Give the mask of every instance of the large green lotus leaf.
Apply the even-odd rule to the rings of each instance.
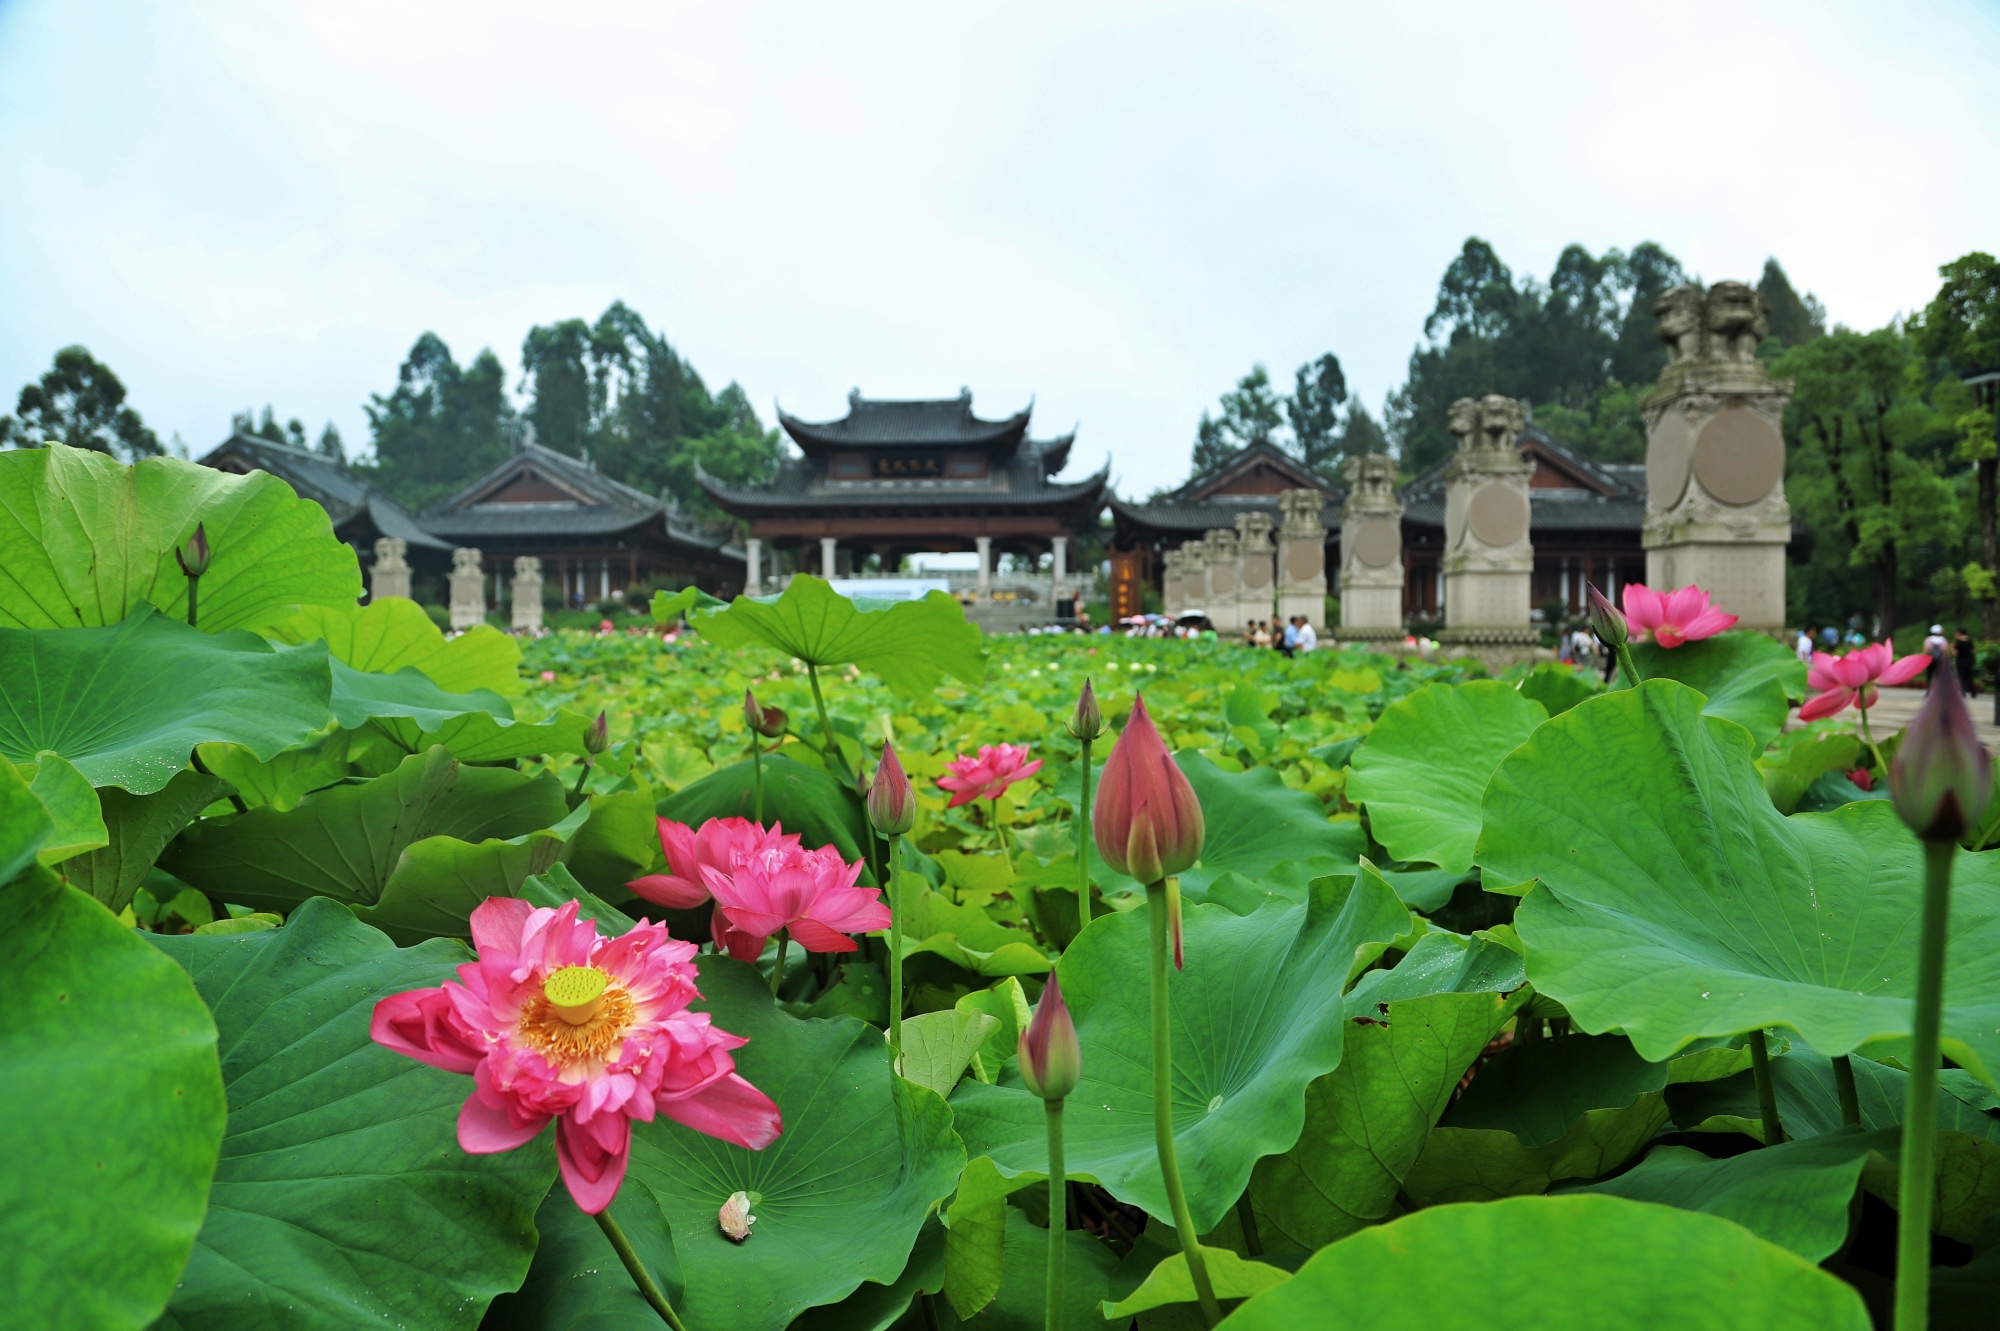
[[[394,772],[363,782],[333,787],[307,795],[293,809],[257,808],[245,814],[204,820],[169,850],[162,863],[171,873],[215,898],[284,912],[311,896],[325,896],[366,908],[388,898],[391,879],[402,871],[407,851],[431,838],[471,843],[522,836],[562,820],[566,812],[560,782],[550,773],[532,777],[506,769],[465,767],[439,747],[405,759]]]
[[[1861,742],[1856,735],[1832,731],[1805,731],[1781,738],[1770,754],[1756,761],[1775,808],[1788,815],[1796,810],[1805,794],[1818,780],[1830,773],[1843,772],[1853,767],[1860,756]]]
[[[805,847],[835,846],[849,863],[860,858],[870,835],[861,802],[848,787],[824,771],[777,755],[763,757],[763,810],[765,824],[781,823],[787,832],[800,834]],[[720,769],[658,801],[658,815],[697,828],[710,818],[755,817],[752,765],[747,759]],[[864,869],[864,881],[872,881]]]
[[[1176,1250],[1163,1257],[1131,1293],[1103,1306],[1103,1315],[1108,1321],[1178,1304],[1195,1304],[1198,1298],[1184,1252]],[[1204,1258],[1213,1294],[1223,1303],[1244,1299],[1273,1288],[1290,1278],[1290,1270],[1243,1257],[1232,1249],[1203,1246]]]
[[[535,1247],[533,1218],[556,1173],[551,1133],[509,1153],[468,1156],[456,1143],[456,1120],[473,1083],[373,1044],[368,1031],[374,1005],[384,995],[444,983],[468,956],[461,944],[440,940],[402,951],[332,900],[306,901],[282,929],[223,936],[152,936],[156,946],[184,966],[216,1017],[229,1104],[228,1128],[198,1243],[173,1296],[164,1326],[182,1331],[383,1327],[472,1328],[493,1296],[520,1287]]]
[[[1854,1289],[1804,1259],[1721,1217],[1611,1197],[1561,1195],[1428,1209],[1358,1233],[1317,1253],[1292,1279],[1246,1303],[1224,1322],[1229,1331],[1283,1331],[1347,1325],[1364,1308],[1371,1331],[1610,1331],[1870,1331],[1865,1305]]]
[[[184,622],[187,583],[174,552],[202,524],[212,549],[212,563],[199,583],[198,622],[205,631],[261,628],[305,605],[351,605],[362,593],[355,551],[335,538],[326,511],[266,472],[239,476],[173,458],[147,458],[129,467],[95,451],[53,445],[0,454],[0,627],[35,629],[105,626],[121,622],[143,601]]]
[[[1601,685],[1596,676],[1564,663],[1545,663],[1532,669],[1515,685],[1522,695],[1537,702],[1552,716],[1560,714],[1600,691]]]
[[[7,1291],[6,1323],[22,1327],[142,1328],[153,1322],[173,1291],[200,1227],[223,1133],[225,1111],[215,1023],[184,973],[94,901],[31,863],[28,873],[0,891],[0,938],[5,938],[9,962],[0,969],[0,1061],[10,1111],[0,1120],[0,1289]]]
[[[522,757],[556,754],[584,754],[591,719],[578,712],[565,709],[540,722],[518,721],[476,710],[442,720],[428,731],[420,721],[401,717],[376,718],[370,725],[395,741],[404,751],[413,752],[431,745],[442,745],[465,763],[507,763]]]
[[[228,789],[219,778],[189,770],[177,773],[165,787],[148,795],[134,795],[110,786],[100,793],[102,813],[108,834],[107,844],[67,862],[62,872],[69,882],[116,912],[125,908],[169,841]]]
[[[866,1280],[893,1283],[904,1270],[927,1215],[952,1189],[965,1160],[945,1102],[931,1091],[892,1075],[880,1031],[852,1018],[801,1020],[778,1011],[755,968],[720,957],[703,957],[698,981],[716,1025],[750,1040],[734,1053],[738,1072],[779,1104],[785,1125],[780,1138],[761,1152],[744,1150],[662,1119],[634,1126],[631,1174],[652,1189],[671,1225],[686,1285],[682,1316],[690,1328],[779,1331],[806,1307],[842,1301]],[[739,1246],[719,1232],[718,1208],[738,1190],[754,1194],[754,1235]]]
[[[1326,872],[1352,872],[1356,857],[1367,850],[1365,833],[1357,822],[1332,823],[1315,795],[1286,787],[1276,768],[1259,766],[1240,773],[1225,772],[1196,750],[1184,750],[1175,756],[1202,806],[1205,834],[1198,865],[1182,876],[1182,888],[1190,901],[1199,900],[1203,890],[1222,874],[1234,871],[1253,881],[1271,883],[1300,903],[1306,899],[1306,882]],[[1293,873],[1274,873],[1281,864],[1288,864]]]
[[[841,1303],[810,1308],[793,1323],[790,1331],[888,1331],[899,1324],[919,1296],[936,1293],[942,1287],[945,1236],[942,1226],[935,1219],[925,1224],[901,1276],[891,1283],[865,1282]]]
[[[1837,1132],[1842,1126],[1832,1061],[1809,1050],[1796,1048],[1771,1059],[1772,1076],[1783,1128],[1792,1138],[1809,1138]],[[1761,1119],[1752,1075],[1746,1071],[1724,1079],[1670,1085],[1667,1095],[1675,1123],[1685,1130],[1741,1132],[1762,1141]],[[1901,1126],[1906,1098],[1907,1073],[1870,1060],[1855,1057],[1851,1062],[1863,1127],[1870,1131]],[[1979,1110],[1968,1098],[1977,1100],[1976,1088],[1957,1082],[1959,1093],[1938,1096],[1935,1121],[1939,1130],[1969,1134],[2000,1148],[2000,1119]],[[1944,1089],[1951,1091],[1962,1073],[1946,1072]]]
[[[1923,872],[1920,848],[1886,802],[1864,802],[1826,814],[1782,815],[1770,804],[1742,727],[1701,713],[1701,695],[1663,679],[1592,700],[1551,721],[1500,767],[1486,797],[1481,862],[1500,879],[1541,878],[1515,917],[1536,991],[1562,1003],[1586,1031],[1623,1030],[1647,1059],[1660,1060],[1696,1039],[1783,1025],[1823,1054],[1892,1052],[1908,1042]],[[2000,1066],[2000,853],[1957,857],[1944,1014],[1944,1048],[1951,1059],[1991,1084]]]
[[[525,686],[520,674],[521,651],[514,639],[485,623],[448,638],[415,601],[392,596],[365,605],[309,606],[266,630],[267,636],[293,645],[323,638],[332,656],[358,671],[392,675],[407,667],[416,668],[447,692],[463,693],[482,689],[508,695],[518,694]]]
[[[342,782],[349,773],[348,759],[354,732],[335,729],[323,737],[285,751],[264,762],[240,745],[213,743],[198,746],[196,752],[201,767],[226,781],[249,808],[270,806],[280,811],[295,808],[302,795]]]
[[[984,679],[985,664],[979,628],[966,621],[961,606],[946,593],[934,591],[919,600],[890,603],[865,599],[858,602],[834,592],[826,581],[809,575],[797,575],[779,597],[769,599],[735,598],[728,609],[695,615],[693,623],[703,637],[725,648],[764,644],[815,666],[853,663],[876,673],[894,690],[912,696],[930,692],[945,673],[973,685]]]
[[[650,870],[662,857],[653,795],[642,783],[632,789],[587,797],[581,807],[587,811],[581,825],[567,838],[563,861],[586,889],[599,895],[622,894],[626,883]]]
[[[331,662],[331,712],[338,725],[352,731],[377,718],[405,718],[421,733],[435,733],[444,724],[473,712],[484,712],[495,717],[512,720],[512,706],[496,692],[482,689],[464,693],[447,693],[416,667],[404,667],[390,674],[358,671],[334,657]]]
[[[0,887],[36,863],[39,850],[55,832],[54,821],[44,803],[11,763],[0,763]]]
[[[49,751],[38,755],[29,783],[35,799],[39,802],[50,823],[49,833],[36,854],[43,864],[56,864],[107,844],[110,838],[99,797],[89,782],[70,762]],[[12,876],[5,864],[6,855],[0,853],[0,883]]]
[[[1461,875],[1472,866],[1481,824],[1481,797],[1498,765],[1549,718],[1543,705],[1502,681],[1482,680],[1458,685],[1432,684],[1388,706],[1353,756],[1346,790],[1349,799],[1367,806],[1372,835],[1400,861],[1429,863]]]
[[[322,646],[278,651],[251,633],[202,633],[142,605],[129,619],[108,626],[48,631],[0,628],[0,679],[8,680],[7,707],[0,711],[0,758],[27,764],[49,750],[73,764],[94,786],[117,786],[138,795],[160,790],[187,762],[196,744],[221,741],[241,744],[263,759],[308,739],[326,722],[330,664]]]
[[[1790,648],[1767,635],[1745,631],[1734,631],[1669,650],[1647,642],[1633,645],[1634,664],[1643,679],[1671,679],[1690,686],[1706,697],[1705,713],[1733,721],[1750,731],[1759,750],[1781,731],[1790,712],[1791,700],[1805,694],[1805,668]]]
[[[975,974],[993,978],[1046,973],[1052,966],[1047,954],[1023,931],[1000,924],[980,906],[956,902],[933,888],[920,874],[900,871],[900,944],[905,958],[931,953]]]
[[[1407,911],[1380,877],[1364,874],[1352,880],[1320,879],[1305,906],[1275,899],[1247,917],[1213,904],[1184,907],[1186,971],[1170,973],[1175,1137],[1190,1211],[1200,1232],[1211,1231],[1245,1188],[1257,1159],[1291,1149],[1302,1130],[1305,1086],[1340,1064],[1346,1024],[1343,995],[1349,976],[1410,926]],[[1146,910],[1096,919],[1063,956],[1058,969],[1082,1046],[1082,1078],[1068,1102],[1067,1161],[1071,1175],[1092,1178],[1120,1197],[1171,1223],[1154,1147]],[[963,1083],[952,1100],[969,1151],[991,1157],[1003,1176],[1045,1168],[1045,1117],[1041,1102],[1009,1075],[1005,1084]]]
[[[1009,1207],[1004,1219],[1005,1237],[998,1297],[969,1326],[985,1331],[1041,1331],[1046,1325],[1046,1283],[1049,1231],[1032,1223],[1020,1210]],[[1077,1329],[1108,1326],[1100,1307],[1109,1298],[1112,1273],[1119,1261],[1113,1249],[1081,1229],[1066,1230],[1063,1326]]]
[[[658,1331],[663,1321],[642,1296],[598,1223],[579,1209],[564,1186],[551,1188],[535,1216],[538,1239],[527,1278],[517,1292],[500,1294],[480,1324],[481,1331]],[[684,1290],[669,1226],[649,1188],[628,1178],[611,1204],[609,1212],[671,1304],[678,1305]]]

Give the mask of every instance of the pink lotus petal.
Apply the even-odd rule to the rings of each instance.
[[[1799,710],[1800,721],[1810,721],[1833,715],[1846,708],[1854,699],[1854,691],[1847,688],[1836,688],[1820,694],[1802,705]]]
[[[710,900],[710,893],[700,885],[670,874],[655,874],[628,881],[626,886],[637,895],[653,903],[675,909],[693,909]]]
[[[620,1115],[606,1115],[586,1128],[567,1116],[558,1121],[557,1152],[562,1178],[577,1206],[587,1214],[596,1215],[610,1205],[623,1181],[629,1156],[629,1119]],[[613,1125],[612,1131],[618,1139],[617,1146],[609,1146],[602,1139],[605,1134],[597,1129],[599,1124]]]
[[[1628,583],[1623,589],[1622,600],[1623,609],[1630,625],[1635,630],[1650,630],[1662,622],[1664,615],[1664,597],[1643,584]]]
[[[788,928],[789,935],[806,950],[812,952],[844,953],[858,950],[858,945],[854,939],[834,928],[809,918],[801,918],[791,922]]]
[[[495,951],[518,956],[523,934],[534,907],[524,899],[489,897],[472,911],[470,918],[470,929],[475,951],[482,953]]]
[[[1881,685],[1898,686],[1906,683],[1922,673],[1931,663],[1931,658],[1924,654],[1911,654],[1897,660],[1885,667],[1877,680]]]
[[[663,1099],[657,1104],[660,1114],[704,1134],[753,1150],[762,1150],[782,1132],[782,1115],[776,1104],[739,1075],[731,1073],[689,1098]]]
[[[469,1075],[477,1065],[483,1052],[476,1044],[460,1036],[452,1024],[452,1000],[444,988],[400,992],[377,1002],[371,1021],[371,1038],[379,1044],[447,1072]]]
[[[457,1125],[457,1136],[461,1149],[470,1154],[488,1154],[513,1150],[534,1139],[548,1123],[549,1115],[522,1115],[510,1110],[490,1107],[476,1094],[464,1101]]]

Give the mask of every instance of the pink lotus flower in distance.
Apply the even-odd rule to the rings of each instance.
[[[767,1146],[782,1130],[780,1110],[736,1071],[730,1052],[748,1041],[713,1027],[710,1015],[686,1010],[697,996],[694,944],[672,940],[663,926],[641,921],[621,938],[602,938],[573,901],[553,910],[510,898],[488,898],[470,916],[478,960],[458,967],[459,982],[391,995],[376,1004],[370,1029],[374,1041],[434,1067],[474,1077],[475,1088],[458,1117],[458,1141],[469,1154],[497,1153],[523,1146],[555,1118],[558,1160],[566,1186],[582,1211],[596,1215],[612,1202],[626,1173],[631,1121],[664,1116],[699,1132],[754,1150]]]
[[[1690,585],[1665,594],[1659,593],[1641,584],[1627,584],[1622,598],[1626,618],[1632,631],[1649,633],[1653,641],[1663,648],[1676,648],[1686,642],[1709,638],[1727,630],[1737,623],[1738,617],[1721,611],[1698,586]]]
[[[1896,659],[1889,643],[1874,643],[1840,656],[1815,652],[1807,675],[1807,687],[1817,693],[1798,710],[1801,721],[1810,721],[1833,715],[1852,705],[1865,709],[1875,705],[1878,687],[1900,685],[1915,677],[1930,664],[1930,657],[1916,653]]]
[[[782,929],[810,952],[848,952],[858,950],[852,934],[888,929],[892,917],[877,888],[855,886],[863,862],[845,863],[834,846],[804,850],[794,844],[763,846],[728,872],[703,864],[702,877],[718,906],[712,921],[715,943],[740,961],[755,961],[768,939]]]
[[[799,835],[784,835],[781,822],[768,830],[745,818],[733,817],[707,820],[698,831],[667,818],[657,819],[659,837],[670,873],[645,876],[627,883],[628,888],[647,900],[670,908],[685,909],[697,907],[711,899],[702,876],[702,868],[707,865],[728,873],[759,850],[769,847],[799,846]]]
[[[976,756],[970,758],[960,755],[947,765],[950,774],[938,780],[939,787],[954,792],[946,807],[957,807],[981,799],[999,800],[1010,786],[1031,776],[1042,768],[1042,760],[1028,761],[1029,745],[1002,744],[981,746]]]

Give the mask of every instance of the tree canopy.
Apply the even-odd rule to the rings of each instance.
[[[0,416],[0,445],[30,447],[53,441],[118,456],[128,461],[163,454],[162,445],[154,432],[146,427],[138,411],[124,404],[128,393],[120,379],[80,344],[57,350],[50,370],[20,390],[14,416]]]
[[[369,471],[373,480],[405,504],[418,508],[437,501],[506,458],[519,434],[518,419],[507,395],[505,369],[490,349],[482,350],[469,365],[460,366],[443,340],[428,331],[417,340],[399,370],[397,387],[388,395],[372,395],[367,407],[376,457]]]

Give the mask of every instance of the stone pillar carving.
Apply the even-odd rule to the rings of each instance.
[[[374,542],[374,560],[370,573],[370,603],[389,597],[409,598],[411,594],[411,571],[406,559],[407,542],[402,538],[384,536]]]
[[[975,536],[978,559],[976,594],[978,600],[984,602],[990,600],[991,580],[991,536]]]
[[[1642,537],[1647,553],[1647,584],[1662,591],[1693,584],[1701,587],[1744,628],[1775,632],[1785,625],[1786,548],[1791,534],[1791,516],[1784,489],[1785,453],[1780,424],[1792,383],[1773,380],[1754,350],[1768,331],[1768,304],[1750,285],[1726,280],[1707,288],[1681,285],[1664,293],[1655,306],[1659,332],[1670,354],[1655,391],[1641,404],[1647,423],[1647,514]]]
[[[1324,628],[1326,585],[1325,568],[1325,530],[1321,515],[1326,496],[1314,489],[1299,489],[1283,492],[1279,497],[1281,520],[1278,534],[1277,583],[1277,614],[1282,623],[1302,615],[1318,629]]]
[[[1254,620],[1267,620],[1274,614],[1274,545],[1271,537],[1273,522],[1269,514],[1260,510],[1236,515],[1235,522],[1238,551],[1237,574],[1237,622],[1239,629]]]
[[[1181,607],[1182,554],[1179,548],[1166,550],[1162,557],[1162,611],[1169,616],[1176,615]]]
[[[822,537],[820,541],[821,551],[821,576],[830,581],[837,577],[837,540],[832,537]]]
[[[1208,601],[1204,606],[1214,627],[1221,632],[1234,632],[1242,627],[1237,599],[1238,545],[1236,532],[1230,528],[1217,528],[1205,532],[1204,543],[1208,577]]]
[[[1444,630],[1438,640],[1468,645],[1531,646],[1542,639],[1528,620],[1528,587],[1535,570],[1535,547],[1529,536],[1528,478],[1534,474],[1534,464],[1522,459],[1519,441],[1529,419],[1526,405],[1490,392],[1483,398],[1463,397],[1451,404],[1451,432],[1458,436],[1458,448],[1444,474],[1444,557],[1438,565],[1444,576]]]
[[[1396,491],[1397,467],[1393,459],[1378,453],[1349,459],[1343,469],[1349,488],[1342,514],[1339,573],[1341,640],[1400,640],[1403,636],[1404,571],[1401,523],[1405,508]]]
[[[1185,541],[1180,548],[1182,560],[1182,592],[1180,612],[1197,611],[1208,612],[1210,596],[1206,541],[1200,538]]]
[[[469,547],[458,547],[452,551],[453,568],[449,578],[449,623],[454,630],[462,630],[484,622],[487,610],[481,550]]]
[[[516,631],[531,634],[539,633],[543,626],[543,577],[541,560],[537,557],[522,556],[515,559],[511,584],[512,614],[512,626]]]
[[[744,594],[753,597],[762,595],[762,540],[753,537],[745,539],[746,569]]]

